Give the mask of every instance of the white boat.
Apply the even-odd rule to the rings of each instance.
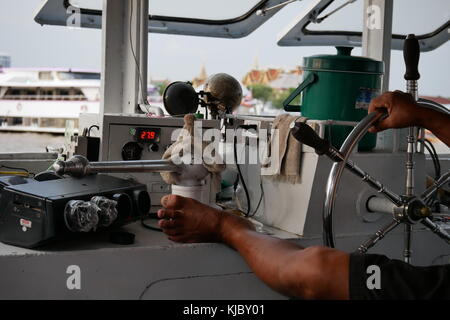
[[[100,73],[91,71],[66,69],[38,69],[4,68],[0,70],[0,130],[17,131],[34,131],[58,133],[64,131],[66,120],[77,120],[80,113],[86,112],[93,113],[99,113],[99,103]]]
[[[64,133],[67,120],[74,120],[74,128],[78,128],[78,119],[81,113],[98,113],[100,106],[100,72],[76,69],[32,68],[0,68],[0,131],[24,131],[58,133]],[[148,101],[153,105],[162,106],[162,98],[154,85],[148,85]]]

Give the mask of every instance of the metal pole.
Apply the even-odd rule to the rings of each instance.
[[[181,168],[166,160],[147,160],[125,161],[115,161],[89,162],[84,156],[77,155],[66,161],[59,161],[54,164],[53,168],[56,173],[60,175],[70,175],[76,177],[83,177],[90,174],[101,173],[114,173],[137,172],[178,172]]]
[[[408,35],[404,42],[403,54],[404,56],[406,71],[404,77],[406,81],[406,90],[417,102],[418,94],[417,80],[421,77],[418,71],[418,65],[420,54],[420,48],[418,40],[416,39],[414,35]],[[416,152],[416,127],[411,127],[408,129],[407,144],[406,178],[405,194],[407,198],[414,196],[414,155]],[[412,225],[405,220],[404,233],[404,252],[403,254],[405,262],[410,263],[411,261],[411,239]]]
[[[385,237],[387,233],[388,233],[397,227],[400,223],[400,221],[394,219],[394,220],[376,232],[375,235],[370,238],[365,242],[358,248],[359,253],[365,253],[378,242],[383,238]]]

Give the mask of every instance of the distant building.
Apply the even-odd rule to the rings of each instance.
[[[260,69],[255,67],[247,73],[242,80],[242,83],[247,87],[257,84],[264,85],[271,87],[276,90],[285,90],[291,88],[296,88],[300,84],[302,75],[302,70],[300,67],[294,68],[296,69],[286,71],[280,68],[276,68]]]
[[[422,98],[434,101],[435,102],[444,105],[446,105],[450,106],[450,98],[447,98],[439,96],[435,97],[436,96],[420,96],[420,98]]]
[[[11,59],[9,55],[1,54],[0,52],[0,68],[7,68],[11,67]]]
[[[200,74],[191,81],[194,88],[198,88],[199,87],[205,83],[208,76],[206,72],[205,66],[203,64],[200,71]]]

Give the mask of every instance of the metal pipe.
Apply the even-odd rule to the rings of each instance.
[[[324,244],[330,247],[334,247],[335,245],[333,227],[332,219],[333,211],[337,193],[337,188],[348,159],[352,151],[362,137],[373,124],[387,115],[386,113],[376,112],[372,112],[365,117],[351,132],[347,137],[339,151],[343,156],[344,158],[342,162],[335,162],[333,165],[328,178],[326,189],[326,194],[323,212],[323,227],[324,231],[323,236]]]
[[[407,160],[405,165],[406,167],[406,176],[405,195],[408,197],[412,197],[414,194],[414,155],[416,152],[416,127],[408,127],[407,146]],[[411,263],[411,239],[412,227],[410,224],[406,223],[404,227],[404,248],[403,255],[405,263]],[[418,95],[417,80],[407,80],[407,92],[412,95],[415,101],[417,101]]]
[[[401,222],[395,219],[379,230],[374,235],[361,245],[358,249],[359,253],[365,253],[378,242],[383,238],[387,235],[386,234],[395,229],[400,223]]]
[[[449,244],[450,244],[450,235],[443,229],[428,218],[426,218],[421,221],[421,223],[424,225],[434,233],[444,240]]]
[[[434,110],[448,115],[450,114],[450,110],[448,109],[444,106],[431,100],[426,99],[422,98],[419,98],[417,101],[418,104],[422,107]]]
[[[365,182],[371,187],[375,189],[378,193],[383,194],[386,198],[390,200],[390,203],[399,206],[403,204],[403,201],[401,197],[383,185],[383,184],[361,169],[351,160],[347,160],[344,166],[354,174],[360,178]]]
[[[446,183],[450,181],[450,170],[448,170],[447,173],[443,174],[438,180],[434,182],[432,186],[425,190],[420,197],[423,201],[425,201],[430,197],[442,186]]]
[[[369,212],[378,212],[383,213],[394,214],[397,207],[397,206],[387,199],[375,196],[371,196],[367,201],[366,206]]]
[[[101,173],[114,173],[137,172],[177,172],[181,169],[167,160],[148,160],[126,161],[115,161],[93,162],[89,162],[84,156],[77,155],[66,161],[58,161],[53,166],[54,171],[58,174],[61,175],[67,174],[76,177],[83,177],[90,174]]]

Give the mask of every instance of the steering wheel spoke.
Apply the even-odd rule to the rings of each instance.
[[[438,180],[434,182],[434,184],[424,191],[420,197],[423,201],[425,201],[429,199],[439,188],[445,184],[450,181],[450,170],[448,170],[445,174],[441,176]]]
[[[425,226],[431,231],[437,235],[442,239],[449,244],[450,244],[450,235],[443,229],[438,225],[428,218],[426,218],[422,220],[421,223]]]
[[[394,204],[398,206],[402,205],[403,201],[401,197],[397,194],[392,191],[388,188],[382,183],[360,168],[351,160],[347,160],[344,167],[354,174],[359,177],[372,188],[376,190],[376,191],[384,196]]]
[[[389,232],[393,230],[401,223],[399,220],[393,219],[390,223],[386,225],[379,230],[371,237],[358,248],[358,252],[361,253],[365,253],[379,241],[385,237]]]

